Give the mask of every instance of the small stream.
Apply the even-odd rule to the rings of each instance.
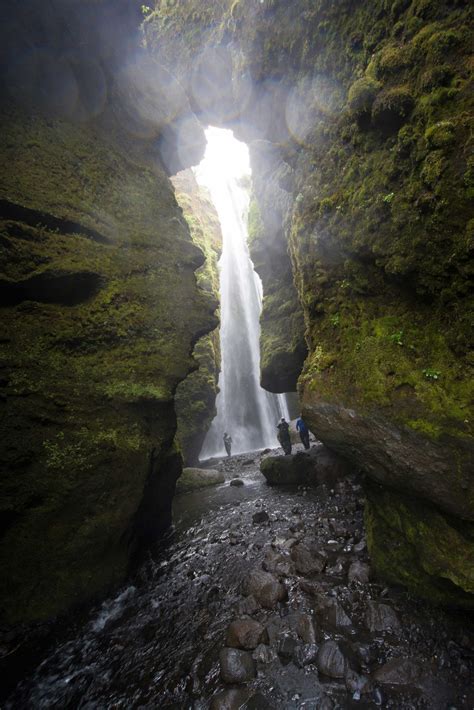
[[[367,562],[363,525],[363,492],[357,479],[310,489],[269,488],[258,470],[260,455],[246,455],[224,460],[216,465],[226,473],[226,484],[177,496],[174,507],[175,526],[159,550],[147,559],[132,582],[91,612],[82,624],[45,655],[34,672],[17,686],[4,708],[78,708],[92,710],[103,708],[272,708],[305,709],[312,708],[470,708],[474,707],[473,679],[474,636],[469,617],[432,609],[400,592],[372,582],[366,585],[347,581],[348,566],[356,559]],[[219,656],[230,622],[249,613],[269,630],[268,654],[257,661],[257,677],[244,687],[226,687],[220,678]],[[291,564],[283,578],[289,598],[275,609],[251,608],[242,593],[242,582],[252,570],[266,564],[277,553]],[[327,640],[336,640],[351,669],[352,679],[324,677],[311,653]],[[293,545],[310,540],[328,559],[323,573],[308,575],[296,574],[288,554]],[[374,600],[392,608],[401,626],[368,630],[365,619],[367,605]],[[390,678],[396,682],[373,681],[373,671],[394,659],[408,660],[415,673],[402,666]],[[302,614],[312,619],[317,643],[302,645],[294,631]],[[281,641],[291,637],[298,655],[290,656]],[[269,520],[254,523],[255,512],[266,512]],[[228,484],[237,475],[246,484],[237,488]],[[332,603],[335,614],[328,612],[327,599]]]

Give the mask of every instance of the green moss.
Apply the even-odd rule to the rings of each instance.
[[[1,310],[3,334],[0,349],[4,416],[1,433],[4,482],[0,499],[0,511],[8,511],[13,522],[0,540],[0,564],[10,572],[0,580],[3,622],[15,622],[48,617],[90,599],[124,577],[127,571],[135,522],[150,469],[150,452],[154,450],[154,471],[164,465],[176,431],[172,393],[193,365],[189,353],[196,333],[214,327],[213,300],[196,286],[194,271],[202,261],[201,252],[192,244],[185,224],[179,221],[179,212],[168,177],[155,165],[151,169],[136,143],[130,143],[111,118],[105,130],[93,125],[75,125],[4,107],[0,120],[2,131],[1,161],[7,166],[0,191],[1,198],[15,205],[14,217],[2,220],[1,270],[9,282],[40,275],[90,273],[99,275],[99,289],[73,305],[61,304],[61,293],[53,304],[40,295]],[[161,471],[162,488],[149,496],[157,527],[169,524],[171,491],[177,474],[172,467]]]
[[[449,30],[434,32],[423,44],[423,48],[427,51],[429,59],[434,62],[443,60],[445,56],[458,46],[462,41],[463,35],[462,31],[449,29]]]
[[[444,120],[446,121],[441,121],[427,128],[424,135],[430,147],[435,148],[443,148],[455,142],[455,125],[452,121]]]
[[[209,469],[185,468],[177,482],[176,489],[177,493],[183,493],[199,489],[224,483],[225,479],[224,474],[216,470]]]
[[[250,249],[257,248],[258,241],[262,236],[264,228],[260,210],[257,200],[254,197],[250,202],[248,218],[248,241]]]
[[[433,187],[437,185],[443,173],[447,168],[447,162],[443,152],[438,150],[439,151],[434,151],[428,154],[423,164],[421,175],[422,180],[428,185]]]
[[[350,87],[348,95],[348,102],[350,110],[357,114],[369,113],[371,109],[378,92],[381,88],[381,84],[375,80],[368,77],[367,77],[356,80]]]
[[[423,72],[420,78],[420,86],[422,90],[429,90],[448,85],[453,77],[454,73],[454,69],[450,65],[437,64],[436,66],[431,66]]]
[[[407,119],[414,106],[414,98],[411,89],[407,86],[398,86],[389,89],[379,94],[373,105],[372,112],[372,117],[375,125],[387,132],[393,132],[398,129]]]
[[[474,529],[471,522],[454,523],[429,504],[370,484],[367,491],[368,499],[365,518],[368,544],[371,561],[377,573],[382,577],[397,584],[401,582],[416,594],[436,603],[468,608],[474,608]]]
[[[397,74],[401,71],[413,65],[415,60],[414,51],[414,47],[411,45],[396,46],[390,45],[383,49],[376,59],[376,69],[377,75],[381,78]]]
[[[429,437],[434,439],[438,439],[442,432],[442,428],[436,425],[431,422],[421,419],[417,419],[413,420],[407,420],[406,424],[409,428],[413,430],[421,433]]]

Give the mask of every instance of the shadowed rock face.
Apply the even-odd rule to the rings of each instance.
[[[288,246],[284,228],[284,221],[291,208],[292,201],[287,182],[292,176],[290,167],[282,159],[279,151],[270,141],[256,140],[251,143],[250,150],[253,175],[254,200],[251,206],[249,221],[249,237],[252,260],[262,280],[264,295],[261,319],[261,385],[270,392],[290,392],[295,390],[307,353],[307,347],[304,338],[304,325],[303,314],[293,282],[291,264],[288,258]]]
[[[472,104],[469,32],[473,14],[467,3],[407,3],[317,2],[235,4],[203,9],[191,0],[175,8],[160,9],[146,26],[151,49],[159,49],[174,65],[198,113],[232,129],[251,146],[255,201],[251,216],[252,254],[264,282],[266,297],[262,318],[262,381],[270,390],[289,385],[281,370],[294,374],[302,360],[300,306],[303,313],[308,354],[299,382],[304,414],[312,431],[327,445],[361,465],[372,479],[403,495],[416,495],[416,512],[394,503],[388,494],[369,503],[369,519],[377,507],[377,534],[369,538],[377,569],[430,598],[451,603],[465,604],[474,574],[469,528],[474,515],[472,420],[472,364],[470,360],[472,294],[470,290],[472,239],[472,169],[470,156]],[[453,588],[447,592],[440,563],[427,569],[428,539],[414,547],[410,530],[415,516],[437,536],[432,504],[452,537],[469,546],[471,554],[445,560]],[[189,68],[206,62],[216,45],[226,56],[218,71],[225,99],[219,108]],[[382,541],[396,540],[399,553]],[[292,278],[285,255],[289,250]]]
[[[178,424],[177,438],[181,448],[185,465],[196,465],[207,432],[216,413],[215,404],[220,367],[220,343],[219,330],[217,329],[198,340],[193,353],[197,368],[177,387],[175,400]],[[187,169],[172,178],[178,202],[188,223],[194,244],[202,250],[205,256],[205,262],[196,274],[199,287],[213,296],[217,303],[219,299],[219,275],[217,263],[222,250],[222,234],[216,210],[206,190],[198,185],[192,171]]]
[[[28,1],[14,7],[2,23],[2,94],[5,99],[0,115],[2,176],[0,184],[0,384],[2,485],[0,495],[0,618],[2,624],[44,619],[89,600],[123,579],[134,556],[171,523],[171,500],[182,461],[174,445],[176,426],[173,391],[194,366],[190,355],[197,338],[216,327],[215,300],[197,287],[194,271],[204,263],[203,253],[192,242],[166,171],[200,159],[204,146],[203,130],[190,111],[188,100],[171,75],[140,49],[138,31],[140,18],[128,2],[60,3],[54,6]],[[183,154],[169,145],[179,132]]]

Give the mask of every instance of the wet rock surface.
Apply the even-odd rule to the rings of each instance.
[[[255,649],[261,642],[265,642],[268,638],[264,628],[259,622],[251,619],[241,619],[231,623],[227,633],[226,646],[236,648],[251,650]]]
[[[189,467],[184,469],[176,484],[176,493],[181,493],[208,486],[217,485],[224,482],[225,480],[224,474],[220,471],[209,469],[204,469]]]
[[[417,708],[466,710],[474,706],[474,635],[471,616],[465,612],[446,612],[417,600],[368,576],[370,568],[363,525],[364,496],[360,480],[352,475],[317,487],[269,487],[259,472],[260,458],[242,467],[249,455],[212,462],[212,467],[224,472],[227,484],[181,495],[175,502],[175,528],[166,543],[142,567],[131,585],[90,613],[86,620],[69,629],[54,650],[37,655],[38,668],[15,688],[4,708],[35,707],[189,708],[194,710],[248,708],[299,710],[340,708]],[[237,476],[245,482],[244,487],[231,487],[227,483]],[[264,511],[269,519],[256,523],[253,516]]]
[[[230,684],[235,683],[243,683],[252,680],[256,674],[256,669],[254,661],[252,657],[248,652],[234,648],[224,648],[220,653],[219,659],[220,663],[220,675],[223,681]]]

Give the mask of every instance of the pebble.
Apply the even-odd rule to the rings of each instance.
[[[348,578],[349,582],[358,582],[361,584],[369,584],[370,569],[369,565],[363,563],[359,561],[355,561],[350,565],[348,573]]]

